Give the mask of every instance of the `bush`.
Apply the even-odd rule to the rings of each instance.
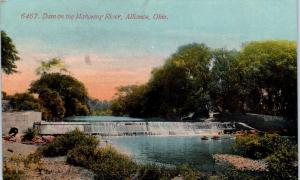
[[[200,178],[201,177],[202,177],[201,173],[199,171],[187,164],[183,164],[176,167],[176,168],[179,174],[183,176],[185,180],[196,180]]]
[[[124,155],[119,153],[113,148],[109,146],[104,148],[98,149],[93,158],[93,160],[90,166],[90,170],[91,168],[95,174],[95,178],[98,179],[110,179],[119,180],[129,178],[135,174],[137,169],[137,165],[128,157]]]
[[[68,152],[77,146],[85,146],[96,149],[97,148],[99,144],[99,140],[95,137],[86,135],[82,132],[77,129],[65,135],[60,136],[54,139],[54,141],[40,148],[39,149],[44,156],[50,156],[48,157],[58,156],[62,156],[67,155]]]
[[[95,156],[96,150],[94,147],[79,145],[72,149],[70,150],[67,155],[67,163],[78,166],[86,167],[89,168],[91,163],[93,162]]]
[[[290,144],[288,140],[276,134],[266,134],[262,135],[252,135],[238,136],[236,139],[235,144],[235,148],[240,155],[254,159],[260,159],[265,158],[273,153],[282,146],[286,146],[286,145]]]
[[[266,174],[266,179],[297,179],[297,172],[298,164],[297,166],[298,158],[297,145],[294,145],[292,141],[288,139],[275,134],[265,134],[261,136],[255,135],[250,135],[238,137],[235,145],[239,153],[244,156],[256,159],[261,159],[265,158],[268,166],[268,171]],[[239,175],[244,176],[239,173],[235,174]]]
[[[55,121],[60,120],[64,117],[65,111],[64,103],[62,99],[56,91],[52,91],[49,89],[44,89],[39,92],[39,96],[40,102],[44,109],[42,111],[42,115],[44,120],[51,121]]]
[[[177,174],[176,169],[166,168],[165,167],[153,164],[150,164],[146,165],[142,165],[140,166],[137,179],[146,180],[155,180],[166,179],[170,179],[174,178]]]
[[[32,128],[28,128],[24,133],[23,140],[26,140],[31,141],[35,136],[36,138],[37,133],[36,129]]]
[[[267,158],[268,168],[269,172],[268,173],[268,179],[298,179],[297,173],[298,171],[298,161],[297,146],[282,146],[282,148],[278,150],[273,154]]]
[[[26,93],[16,93],[15,95],[11,96],[7,96],[7,98],[11,107],[14,111],[22,111],[35,110],[37,111],[41,109],[38,99],[35,98],[32,94]]]

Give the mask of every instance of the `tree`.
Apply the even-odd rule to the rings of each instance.
[[[194,43],[179,48],[177,52],[170,57],[162,67],[153,71],[149,84],[148,98],[150,106],[159,107],[158,110],[160,116],[164,117],[181,118],[192,113],[198,113],[203,116],[203,115],[207,116],[209,109],[209,101],[208,86],[210,79],[210,74],[209,67],[211,59],[211,54],[210,49],[203,44],[198,44]],[[151,97],[157,97],[152,99]],[[152,109],[156,111],[158,109]]]
[[[134,117],[140,117],[145,116],[145,114],[144,110],[146,105],[144,101],[146,97],[145,95],[146,85],[139,85],[141,86],[133,85],[128,85],[130,86],[125,86],[119,87],[114,99],[113,98],[111,106],[112,114],[115,115],[128,115]]]
[[[11,96],[7,96],[7,98],[11,107],[14,111],[22,111],[33,110],[37,111],[41,110],[40,103],[39,105],[39,100],[32,95],[33,94],[25,93],[16,93],[16,94]]]
[[[37,93],[39,94],[41,90],[48,89],[57,92],[63,101],[64,102],[64,106],[66,110],[65,116],[81,115],[85,115],[89,114],[89,111],[87,107],[87,100],[88,96],[87,91],[85,87],[82,82],[79,81],[73,77],[72,76],[58,73],[45,73],[37,80],[32,83],[30,88],[30,92]]]
[[[211,70],[212,78],[210,84],[210,94],[213,107],[215,111],[222,112],[234,112],[243,111],[243,106],[241,97],[245,96],[244,95],[244,89],[242,80],[237,69],[236,70],[236,65],[238,58],[239,52],[234,50],[230,51],[223,49],[217,49],[213,51],[213,65]]]
[[[296,65],[297,61],[296,44],[295,42],[287,41],[259,41],[257,42],[252,42],[246,45],[241,51],[238,66],[243,76],[244,80],[248,84],[247,88],[249,92],[248,101],[249,103],[249,99],[260,99],[253,105],[260,108],[260,112],[273,115],[281,115],[290,118],[295,119],[297,115],[297,72]]]
[[[16,69],[17,67],[15,63],[20,59],[18,55],[18,52],[11,38],[3,31],[1,31],[1,62],[2,70],[7,74],[12,74],[16,72],[17,72]]]
[[[43,108],[42,112],[43,119],[49,121],[57,121],[61,120],[64,116],[65,112],[66,111],[64,106],[63,101],[57,92],[53,91],[52,91],[49,89],[44,89],[40,91],[39,92],[39,96],[40,104],[41,104]]]
[[[113,114],[129,114],[130,116],[147,117],[161,117],[171,119],[179,119],[191,113],[197,113],[201,115],[208,115],[209,103],[208,85],[210,78],[209,66],[211,58],[210,49],[203,44],[190,44],[179,48],[177,52],[170,57],[162,67],[154,69],[152,72],[152,76],[150,80],[147,84],[140,86],[133,86],[120,88],[116,98],[112,104],[112,108]]]
[[[59,72],[68,72],[68,69],[67,71],[66,66],[62,60],[58,58],[53,58],[47,61],[42,61],[40,66],[36,69],[36,73],[37,75],[41,75],[52,72],[53,70],[54,72],[56,68]]]

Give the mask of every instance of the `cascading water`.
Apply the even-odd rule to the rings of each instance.
[[[89,133],[103,135],[121,136],[124,135],[198,135],[196,134],[205,135],[212,135],[217,133],[226,129],[232,129],[234,128],[231,123],[209,122],[90,122]]]

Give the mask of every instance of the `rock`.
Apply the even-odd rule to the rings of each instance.
[[[16,137],[8,135],[6,136],[4,136],[3,139],[7,141],[17,142],[16,141]]]
[[[49,143],[53,141],[54,141],[55,137],[53,136],[49,136],[51,135],[47,136],[42,136],[42,138],[45,142]]]

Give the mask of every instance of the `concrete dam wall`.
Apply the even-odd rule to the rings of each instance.
[[[19,132],[19,133],[23,133],[27,128],[32,128],[34,123],[37,122],[41,122],[41,112],[27,111],[23,111],[25,112],[2,112],[2,124],[3,128],[2,130],[2,134],[8,134],[10,128],[14,127],[18,128]]]
[[[215,134],[224,130],[233,129],[234,127],[232,123],[206,122],[46,122],[42,121],[34,124],[34,126],[40,134],[45,135],[55,135],[64,134],[68,132],[76,129],[76,128],[88,134],[94,134],[110,136],[136,135],[182,135],[211,134]]]

